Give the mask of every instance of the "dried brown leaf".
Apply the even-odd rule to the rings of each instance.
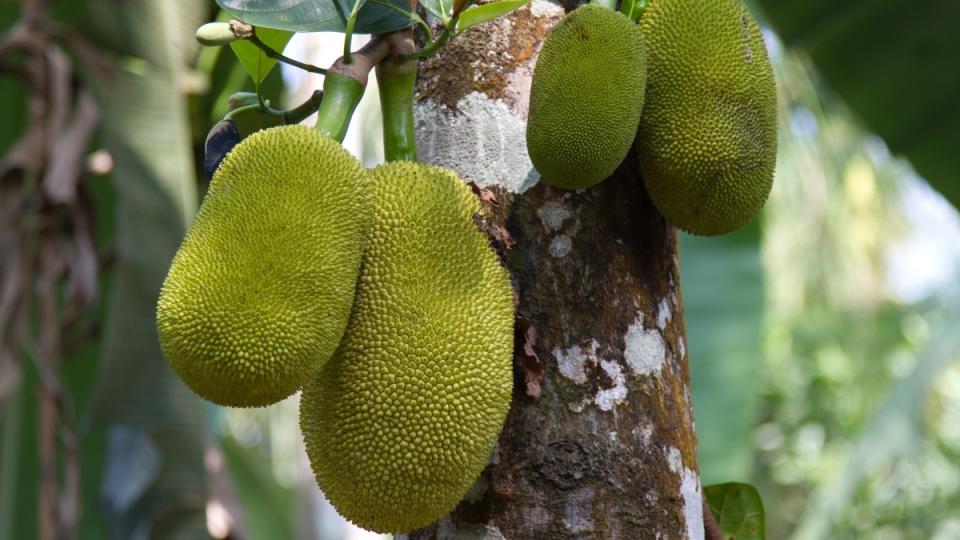
[[[536,354],[535,347],[537,340],[537,330],[531,321],[522,315],[517,315],[516,322],[517,343],[523,343],[520,347],[520,367],[524,375],[525,387],[525,394],[537,400],[542,394],[542,386],[545,373],[545,365]]]
[[[467,183],[471,190],[480,200],[485,206],[499,207],[500,205],[494,193],[490,190],[481,187],[472,181]]]

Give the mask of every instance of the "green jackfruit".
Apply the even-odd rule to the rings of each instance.
[[[597,184],[612,174],[626,156],[634,140],[644,103],[646,79],[646,50],[643,37],[635,25],[623,14],[592,4],[577,8],[558,23],[544,43],[539,55],[532,80],[526,134],[528,151],[533,164],[547,183],[569,189],[581,189]]]
[[[348,323],[365,242],[365,232],[372,219],[373,201],[368,177],[358,160],[327,136],[303,126],[284,126],[258,131],[238,144],[226,157],[215,174],[195,220],[178,251],[164,283],[158,304],[157,325],[161,349],[175,371],[194,392],[215,403],[231,406],[262,406],[282,400],[311,379],[332,355]]]
[[[651,0],[639,22],[649,50],[648,83],[645,106],[637,140],[640,169],[648,191],[656,207],[672,224],[698,235],[720,235],[741,227],[759,212],[771,189],[776,157],[776,92],[772,69],[760,30],[748,9],[740,0]]]
[[[381,532],[402,532],[426,525],[453,509],[485,467],[509,407],[512,391],[513,297],[510,279],[472,219],[481,207],[466,185],[452,171],[411,162],[391,162],[372,170],[375,199],[374,223],[364,260],[351,320],[340,347],[321,373],[302,390],[300,422],[308,454],[319,486],[342,516],[362,527]]]

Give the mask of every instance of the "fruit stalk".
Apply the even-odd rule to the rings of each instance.
[[[341,56],[329,69],[324,81],[324,98],[319,108],[316,129],[338,142],[342,142],[355,109],[361,99],[367,83],[369,71],[387,56],[390,50],[389,44],[379,36],[376,36],[362,48],[351,55],[351,60],[348,65]]]
[[[330,72],[325,78],[323,88],[325,97],[318,112],[316,128],[336,141],[342,143],[354,111],[360,100],[365,89],[365,84],[359,82],[354,78]]]
[[[386,161],[417,161],[417,154],[413,115],[413,103],[417,70],[417,59],[409,57],[416,50],[411,29],[391,35],[392,54],[377,65],[376,72],[378,83],[383,121],[383,142]]]

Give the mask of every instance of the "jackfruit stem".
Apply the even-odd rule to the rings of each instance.
[[[612,10],[616,11],[616,0],[591,0],[590,4],[593,4]]]
[[[434,41],[430,42],[418,52],[404,55],[404,58],[415,58],[424,59],[428,58],[434,54],[447,43],[454,33],[459,19],[459,14],[452,17],[447,23],[439,37]]]
[[[422,29],[428,43],[434,40],[432,29],[428,23],[416,12],[416,8],[412,7],[413,11],[401,8],[386,0],[368,0],[371,2],[379,6],[407,17],[416,25]]]
[[[283,123],[282,118],[278,112],[257,103],[255,104],[241,107],[232,111],[225,116],[223,120],[229,120],[233,123],[240,137],[244,138],[260,130],[279,125]]]
[[[390,37],[393,55],[380,62],[376,69],[383,121],[383,142],[386,161],[417,161],[417,154],[413,116],[413,105],[417,67],[416,55],[413,59],[407,58],[416,49],[411,30],[404,30]]]
[[[233,121],[241,136],[245,137],[261,129],[282,124],[298,124],[317,111],[322,102],[323,92],[316,89],[311,96],[303,103],[289,110],[279,110],[269,107],[269,101],[262,105],[256,94],[243,92],[237,93],[230,97],[230,104],[231,110],[223,119]]]
[[[324,96],[319,108],[316,125],[316,129],[338,142],[342,142],[353,114],[362,97],[365,86],[352,77],[331,72],[325,76],[323,88]]]
[[[319,108],[316,129],[341,143],[353,114],[363,94],[370,70],[387,56],[391,48],[385,36],[376,36],[359,50],[352,54],[352,60],[349,64],[341,57],[329,69],[324,81],[324,98]]]
[[[233,19],[229,24],[231,30],[238,38],[247,40],[263,52],[267,57],[312,73],[325,74],[328,70],[290,58],[275,50],[261,40],[256,34],[256,27]]]
[[[351,52],[352,36],[354,31],[356,20],[358,16],[359,8],[365,3],[360,0],[355,0],[353,7],[347,19],[346,30],[344,34],[343,54],[342,59],[345,64],[352,64],[353,62]]]
[[[647,0],[622,0],[621,4],[620,11],[626,15],[631,21],[636,22],[640,19],[647,5]]]
[[[284,124],[298,124],[314,113],[318,111],[323,99],[323,92],[320,90],[315,90],[305,102],[291,109],[281,112],[282,119]]]

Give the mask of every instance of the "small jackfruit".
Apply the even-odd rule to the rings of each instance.
[[[776,92],[772,69],[759,27],[742,0],[651,0],[638,23],[649,50],[648,83],[646,100],[637,140],[640,169],[648,191],[656,207],[672,224],[698,235],[720,235],[741,227],[759,212],[771,189],[776,157]]]
[[[308,454],[318,484],[335,508],[347,519],[365,528],[381,532],[404,532],[426,525],[453,509],[485,467],[508,410],[512,391],[513,295],[509,277],[473,220],[480,207],[476,198],[454,172],[426,165],[401,161],[388,163],[371,171],[375,201],[374,221],[362,268],[353,314],[339,349],[320,374],[304,387],[300,408],[300,422]]]
[[[260,130],[236,145],[216,171],[199,212],[175,256],[158,300],[157,325],[162,351],[177,374],[199,396],[226,406],[264,406],[278,401],[295,392],[321,369],[336,348],[348,322],[373,205],[368,178],[359,161],[333,140],[307,127],[295,125]]]
[[[644,102],[646,79],[646,50],[643,37],[633,22],[621,13],[592,4],[577,8],[560,21],[543,44],[536,64],[531,87],[526,135],[528,151],[533,164],[547,183],[569,189],[582,189],[598,183],[610,176],[626,156],[634,140]]]
[[[240,39],[233,31],[231,24],[227,22],[211,22],[203,25],[198,28],[195,34],[197,41],[201,44],[207,46],[219,46],[231,43]]]

